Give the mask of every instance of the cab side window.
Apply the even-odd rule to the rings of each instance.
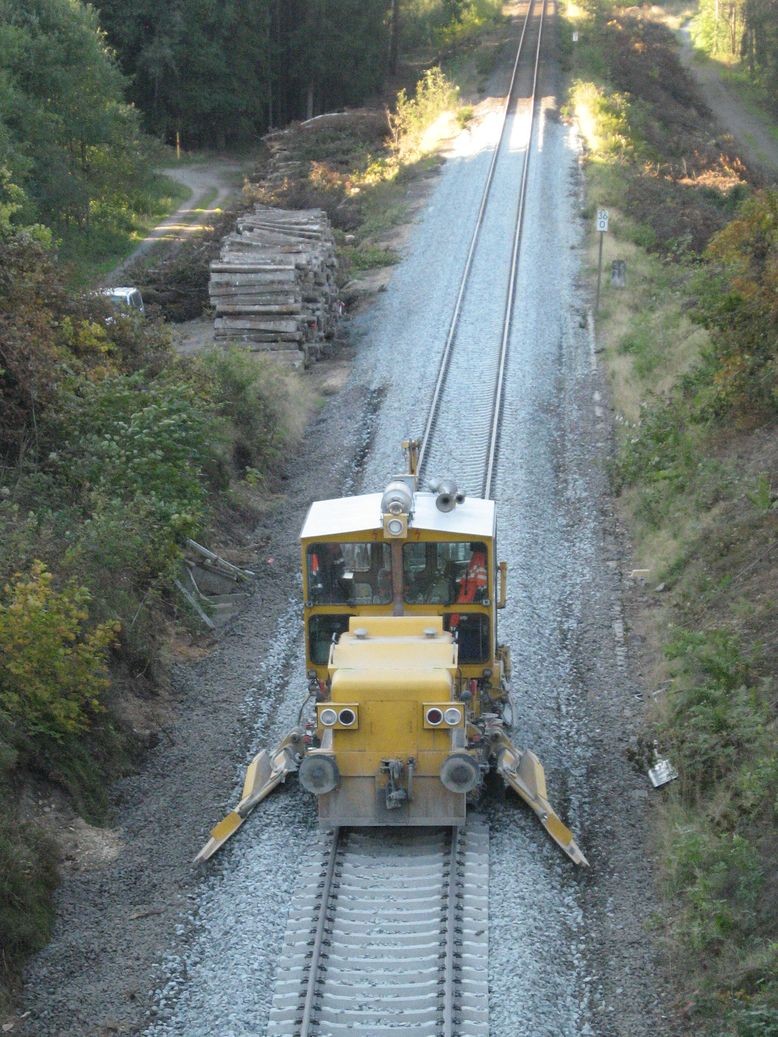
[[[458,660],[460,664],[473,664],[486,663],[491,659],[489,629],[489,617],[481,613],[465,613],[448,614],[444,616],[444,629],[453,632],[458,646]]]
[[[339,615],[320,615],[311,617],[308,626],[309,653],[311,663],[315,665],[327,665],[329,658],[330,646],[342,633],[348,630],[349,614]]]

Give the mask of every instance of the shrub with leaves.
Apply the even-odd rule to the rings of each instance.
[[[55,589],[53,576],[42,563],[36,562],[28,574],[18,574],[4,589],[0,605],[0,710],[27,735],[44,737],[56,740],[89,727],[93,717],[101,708],[100,697],[108,685],[107,654],[118,633],[118,624],[109,622],[88,628],[90,592],[72,581],[60,590]]]
[[[209,406],[191,382],[179,377],[147,378],[141,372],[104,379],[96,383],[82,383],[62,400],[55,427],[48,432],[51,444],[61,443],[48,460],[60,479],[78,493],[88,511],[99,512],[120,503],[138,505],[157,515],[157,522],[169,528],[173,538],[191,534],[202,519],[209,485],[222,487],[227,483],[219,450],[221,430]]]
[[[392,148],[399,161],[406,162],[419,157],[423,150],[423,140],[425,132],[440,115],[456,105],[458,97],[458,88],[448,80],[440,67],[436,66],[427,70],[417,84],[414,97],[409,98],[404,89],[398,92],[395,111],[389,115]]]
[[[764,190],[746,201],[735,218],[711,241],[707,254],[710,263],[696,285],[700,295],[698,318],[713,332],[714,350],[707,359],[710,372],[709,408],[717,416],[731,414],[748,421],[778,414],[778,223],[778,190]]]
[[[284,415],[288,401],[285,386],[274,366],[239,348],[206,353],[198,360],[194,373],[202,379],[201,392],[207,396],[223,419],[230,423],[234,432],[233,447],[233,462],[241,475],[248,468],[268,472],[280,459],[288,436]]]

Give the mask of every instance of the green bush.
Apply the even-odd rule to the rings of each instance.
[[[134,560],[139,583],[164,569],[179,555],[179,545],[201,527],[207,508],[209,490],[224,490],[228,480],[224,457],[224,431],[209,402],[200,396],[195,385],[174,373],[150,379],[139,373],[104,378],[98,382],[80,382],[72,391],[62,396],[56,419],[47,430],[50,443],[60,445],[49,454],[48,465],[59,483],[67,488],[82,509],[88,540],[99,543],[107,558],[127,559],[128,546],[142,538],[144,554]]]
[[[697,319],[713,332],[713,346],[703,371],[707,376],[705,402],[708,412],[718,419],[732,417],[751,425],[756,420],[774,419],[778,413],[778,337],[774,334],[778,321],[778,190],[765,190],[746,200],[741,206],[737,217],[712,239],[707,252],[708,263],[696,281],[695,288],[698,295]]]
[[[400,162],[408,162],[420,156],[423,150],[423,138],[426,131],[439,116],[456,105],[458,96],[458,88],[448,81],[441,68],[436,66],[427,70],[417,84],[414,97],[409,99],[404,89],[397,94],[395,111],[389,117],[392,149]]]
[[[234,348],[203,353],[196,361],[192,373],[199,386],[199,392],[208,399],[210,405],[228,431],[228,438],[232,446],[232,462],[238,475],[242,477],[250,469],[265,479],[282,457],[290,435],[287,416],[291,406],[287,384],[276,367],[244,349]]]
[[[476,38],[483,30],[485,26],[496,21],[501,17],[501,0],[459,0],[459,3],[447,5],[454,8],[452,20],[439,28],[436,34],[438,45],[447,48],[459,46]]]
[[[41,562],[35,562],[29,575],[20,574],[5,588],[0,604],[0,708],[14,727],[18,727],[25,735],[54,741],[89,728],[93,715],[101,709],[100,696],[108,686],[107,653],[118,632],[117,623],[106,623],[87,629],[89,591],[72,583],[57,591],[51,574]]]

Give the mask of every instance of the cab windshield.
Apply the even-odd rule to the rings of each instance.
[[[391,551],[388,544],[380,543],[323,542],[310,544],[306,552],[306,561],[308,597],[312,604],[382,605],[390,603],[392,599],[391,566]]]

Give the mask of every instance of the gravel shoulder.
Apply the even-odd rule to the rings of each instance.
[[[36,1037],[147,1034],[151,1037],[253,1037],[264,1032],[290,897],[315,828],[314,807],[294,783],[273,796],[207,869],[197,873],[189,864],[211,825],[232,802],[247,758],[294,723],[305,691],[298,598],[298,533],[310,500],[380,487],[398,468],[400,438],[418,432],[425,389],[434,374],[467,241],[462,217],[478,193],[490,143],[476,124],[452,151],[412,232],[387,290],[350,325],[350,344],[318,370],[326,382],[328,363],[337,373],[298,453],[287,461],[285,493],[256,532],[258,585],[248,608],[210,656],[175,668],[170,722],[142,771],[116,788],[115,854],[66,874],[59,892],[55,937],[28,969],[25,1008],[31,1015],[14,1031]],[[652,815],[646,780],[627,763],[628,741],[643,715],[643,691],[632,667],[620,608],[625,550],[614,516],[605,473],[610,450],[610,416],[587,325],[588,296],[580,286],[581,188],[575,139],[548,101],[541,126],[543,148],[531,182],[530,263],[522,266],[517,339],[511,345],[506,428],[498,478],[503,554],[509,562],[511,608],[506,610],[500,637],[513,646],[521,720],[518,741],[536,750],[546,766],[552,801],[570,820],[593,869],[576,873],[526,811],[497,795],[484,803],[492,831],[490,898],[492,1037],[672,1037],[661,961],[648,930],[655,904],[648,832]],[[559,95],[552,61],[545,73],[545,96]]]

